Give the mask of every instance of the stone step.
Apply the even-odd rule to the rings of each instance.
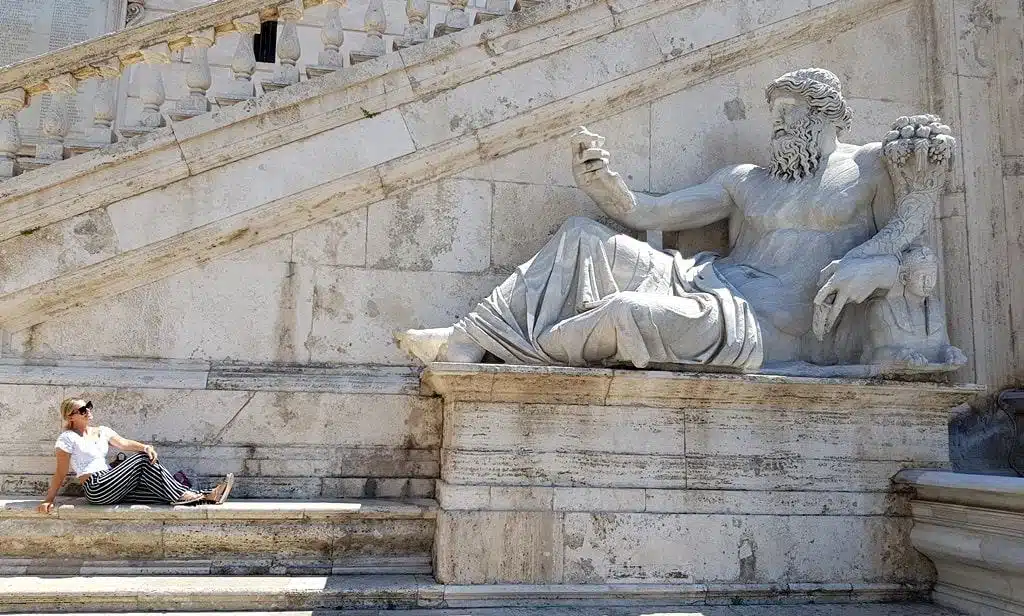
[[[429,574],[437,504],[431,500],[353,500],[326,502],[233,500],[219,506],[176,507],[143,505],[89,506],[80,499],[64,499],[54,513],[47,515],[35,512],[38,500],[0,498],[0,575],[274,575]]]
[[[257,606],[263,610],[295,610],[321,608],[340,609],[407,609],[439,605],[442,596],[431,576],[393,575],[385,576],[144,576],[127,577],[95,576],[39,577],[30,576],[0,577],[0,613],[78,612],[189,611],[244,611]]]
[[[848,604],[784,605],[688,606],[662,606],[655,610],[648,607],[625,607],[611,608],[577,607],[505,608],[413,609],[400,611],[397,616],[651,616],[654,611],[662,615],[685,616],[956,616],[956,612],[927,603],[873,604],[854,603]],[[163,616],[263,616],[396,616],[395,611],[368,609],[338,610],[319,609],[299,611],[193,612],[162,612]],[[133,612],[123,616],[142,616],[146,612]],[[75,616],[63,612],[60,616]],[[36,616],[58,616],[39,614]]]

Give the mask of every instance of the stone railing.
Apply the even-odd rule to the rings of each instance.
[[[912,487],[915,493],[911,505],[914,524],[910,539],[915,548],[932,560],[937,572],[937,580],[932,595],[936,603],[957,609],[973,616],[1024,615],[1024,478],[960,473],[921,469],[900,471],[894,479],[895,483]]]
[[[51,164],[78,153],[102,147],[124,137],[147,133],[167,125],[167,118],[178,122],[210,111],[216,106],[231,105],[254,98],[258,93],[253,77],[257,64],[252,40],[265,21],[278,21],[277,64],[272,77],[261,82],[264,93],[301,82],[298,61],[302,54],[297,28],[308,8],[324,4],[328,10],[319,34],[323,45],[316,62],[305,67],[307,79],[343,69],[346,64],[341,48],[344,41],[343,13],[348,0],[216,0],[210,3],[0,68],[0,180]],[[426,23],[430,13],[428,0],[406,0],[407,23],[402,34],[385,45],[384,34],[388,22],[383,0],[370,0],[362,19],[365,42],[348,54],[348,65],[366,61],[481,22],[533,4],[540,0],[488,0],[485,7],[475,9],[472,19],[465,0],[450,0],[443,21],[429,32]],[[132,64],[142,65],[136,76],[142,110],[135,124],[114,128],[118,86],[122,73]],[[92,106],[92,120],[84,142],[69,143],[73,100],[79,96],[80,83],[92,79],[100,80]],[[185,81],[189,93],[165,110],[166,97],[160,65],[171,63],[173,54],[185,49],[191,50]],[[45,95],[51,99],[39,126],[41,134],[30,155],[22,141],[18,115],[37,97]],[[238,38],[230,66],[232,78],[225,83],[214,84],[207,52],[225,35]]]

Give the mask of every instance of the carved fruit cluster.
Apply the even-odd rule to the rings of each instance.
[[[902,116],[895,121],[883,140],[883,153],[888,160],[900,166],[905,165],[913,153],[926,156],[927,162],[936,165],[945,165],[952,159],[955,142],[949,126],[943,124],[938,116],[927,114],[911,116]]]

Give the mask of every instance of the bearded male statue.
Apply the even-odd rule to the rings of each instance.
[[[506,363],[577,366],[630,364],[636,367],[706,366],[719,369],[827,376],[857,376],[956,369],[960,364],[858,365],[870,330],[865,299],[883,296],[896,285],[903,253],[920,247],[921,237],[938,200],[954,145],[949,129],[932,115],[898,119],[882,142],[858,146],[839,142],[838,134],[849,128],[852,115],[836,75],[818,67],[789,72],[770,83],[765,91],[773,120],[770,166],[736,165],[719,170],[702,184],[660,196],[631,191],[610,165],[603,138],[581,129],[573,141],[573,171],[578,185],[611,217],[630,229],[670,231],[698,228],[725,218],[729,221],[729,254],[721,256],[707,252],[687,257],[675,251],[663,251],[585,218],[570,218],[533,258],[521,266],[472,312],[451,327],[406,331],[395,335],[401,347],[422,361],[480,362],[488,352]]]

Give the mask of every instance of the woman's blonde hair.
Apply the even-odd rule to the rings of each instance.
[[[65,430],[69,429],[70,418],[73,413],[80,408],[85,406],[87,403],[83,398],[65,398],[60,405],[61,423],[61,429]]]

